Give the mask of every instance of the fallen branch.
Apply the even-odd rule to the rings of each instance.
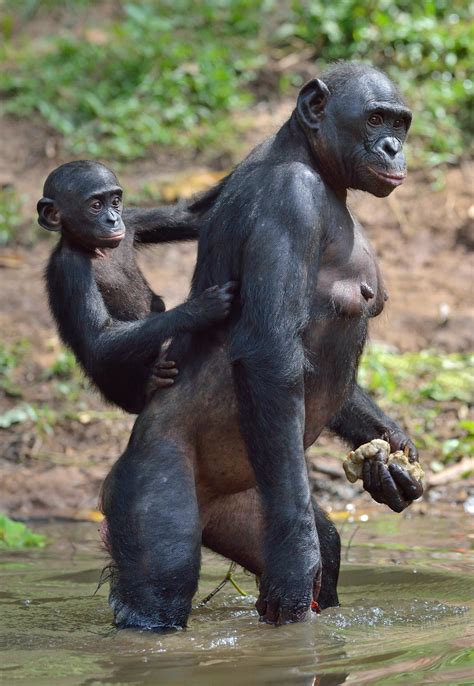
[[[427,485],[428,487],[444,485],[456,480],[465,473],[474,472],[474,458],[465,457],[458,463],[445,469],[441,472],[434,474],[431,472],[427,479]]]

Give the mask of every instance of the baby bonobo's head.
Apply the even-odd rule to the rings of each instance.
[[[92,161],[73,161],[60,166],[50,173],[44,185],[43,194],[37,205],[38,223],[47,230],[61,232],[67,238],[87,250],[117,247],[125,235],[125,227],[122,220],[122,190],[114,173],[102,164]]]

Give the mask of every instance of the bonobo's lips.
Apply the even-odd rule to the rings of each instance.
[[[112,234],[108,236],[101,236],[100,239],[100,244],[102,245],[110,243],[117,243],[121,241],[125,236],[125,232],[121,231],[123,232]]]
[[[386,183],[391,185],[395,187],[401,185],[404,181],[406,177],[406,173],[403,172],[399,173],[390,173],[383,171],[375,169],[369,166],[368,169],[372,174]]]

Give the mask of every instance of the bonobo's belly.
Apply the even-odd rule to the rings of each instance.
[[[240,431],[237,406],[230,363],[225,346],[214,350],[211,356],[191,378],[185,371],[179,382],[173,388],[158,392],[139,418],[138,425],[144,421],[148,427],[149,413],[153,413],[154,439],[173,438],[193,460],[199,502],[204,503],[219,495],[234,493],[254,487],[255,480]],[[305,374],[305,398],[306,410],[305,447],[311,445],[344,401],[358,356],[359,343],[365,336],[365,322],[361,319],[348,321],[338,317],[331,321],[314,323],[304,335],[308,363],[313,368]],[[137,433],[136,440],[144,439]]]

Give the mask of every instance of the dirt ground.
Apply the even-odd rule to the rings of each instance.
[[[411,173],[405,185],[388,199],[380,200],[364,194],[352,194],[351,207],[362,222],[377,251],[390,298],[383,315],[372,325],[371,338],[403,350],[434,348],[443,351],[465,351],[473,349],[473,229],[472,163],[446,169],[442,183],[421,172]],[[103,477],[126,444],[134,418],[106,406],[93,391],[85,391],[76,403],[74,418],[62,413],[51,431],[25,422],[0,431],[0,510],[21,517],[61,516],[78,518],[91,516]],[[51,384],[44,374],[58,354],[59,346],[46,301],[41,275],[53,243],[42,239],[29,246],[0,249],[1,314],[0,327],[3,342],[10,344],[23,339],[31,341],[25,362],[17,369],[15,381],[22,387],[22,401],[47,407],[59,414],[62,397],[51,396]],[[0,119],[0,186],[11,185],[24,198],[25,232],[30,229],[36,201],[41,195],[42,182],[51,169],[68,159],[62,152],[60,141],[38,123]],[[158,156],[123,168],[104,160],[117,170],[126,189],[136,194],[146,183],[179,195],[197,189],[208,176],[225,170],[229,160],[218,160],[212,169],[204,169],[200,158]],[[168,308],[185,298],[195,259],[195,246],[183,245],[149,249],[141,255],[141,264],[153,288],[165,297]],[[331,475],[339,464],[330,457],[323,463],[319,457],[311,463],[311,474],[324,493],[323,504],[338,507],[361,496],[361,489]],[[242,156],[257,142],[277,128],[290,111],[290,102],[282,102],[278,107],[259,105],[251,112],[254,125],[242,143]],[[470,484],[463,482],[442,495],[452,501],[462,501]],[[0,415],[18,404],[18,398],[7,395],[0,396]],[[332,438],[325,436],[319,442],[331,452],[346,450]]]

